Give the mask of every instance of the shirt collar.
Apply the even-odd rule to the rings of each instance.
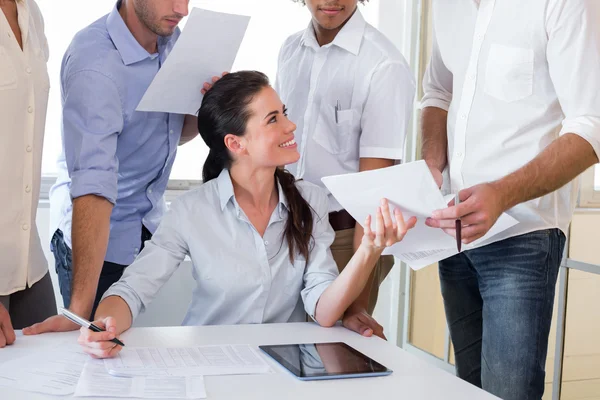
[[[346,50],[354,55],[358,55],[366,26],[366,22],[357,6],[356,11],[339,32],[331,44]],[[306,30],[304,31],[301,42],[304,45],[316,49],[320,48],[314,31],[312,20]]]
[[[111,39],[119,53],[125,65],[130,65],[139,62],[148,58],[155,59],[158,54],[149,54],[139,43],[126,25],[119,12],[121,4],[121,0],[119,0],[111,12],[108,16],[106,24],[108,33]],[[158,37],[158,48],[160,54],[164,44],[170,40],[173,35],[170,37]]]
[[[217,179],[217,189],[219,193],[220,202],[221,210],[223,211],[227,205],[234,197],[234,193],[233,186],[229,172],[230,171],[224,168]],[[277,183],[278,187],[279,203],[279,212],[282,217],[282,206],[289,210],[287,199],[284,194],[283,190],[278,180]],[[235,204],[237,208],[237,201]]]

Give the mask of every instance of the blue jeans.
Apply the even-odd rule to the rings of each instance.
[[[439,263],[439,272],[447,322],[454,347],[457,376],[505,400],[541,400],[544,390],[545,366],[557,277],[566,237],[558,228],[534,232],[511,238],[476,249],[463,252]]]
[[[51,241],[51,249],[54,255],[55,261],[55,266],[59,281],[59,286],[64,305],[65,307],[69,307],[71,299],[72,282],[73,278],[72,261],[72,251],[65,242],[62,230],[57,230],[54,234]],[[89,318],[92,320],[98,305],[103,295],[109,287],[120,279],[124,271],[127,266],[105,261],[102,268],[97,287],[92,312]],[[140,249],[143,249],[145,241],[151,239],[151,233],[143,226],[141,237],[141,244]]]

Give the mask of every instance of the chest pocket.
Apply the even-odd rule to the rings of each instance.
[[[519,48],[501,45],[497,44],[493,44],[490,49],[486,70],[485,81],[485,93],[499,100],[507,102],[513,102],[521,100],[530,96],[533,92],[533,81],[534,53],[532,49]]]
[[[343,110],[337,111],[337,122],[336,117],[335,107],[331,105],[325,105],[321,110],[315,129],[313,137],[316,142],[332,154],[342,154],[351,151],[356,145],[356,140],[357,134],[355,126],[359,121],[358,113],[352,109]]]
[[[6,51],[1,45],[0,47],[0,90],[4,90],[15,89],[17,86],[17,78],[16,71],[11,58]]]
[[[304,283],[303,281],[306,262],[303,257],[297,255],[295,258],[294,263],[287,266],[285,288],[284,286],[285,293],[291,296],[300,296],[301,291],[304,287]]]

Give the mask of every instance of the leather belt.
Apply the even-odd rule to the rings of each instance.
[[[336,231],[350,229],[355,228],[356,222],[352,216],[345,210],[339,210],[341,211],[333,212],[329,212],[329,221],[335,232]]]

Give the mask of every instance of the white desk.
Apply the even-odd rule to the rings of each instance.
[[[394,374],[384,377],[323,381],[301,382],[283,370],[272,360],[268,359],[276,374],[245,376],[209,376],[205,378],[208,399],[225,399],[229,400],[246,399],[266,400],[297,399],[362,399],[382,400],[389,399],[432,400],[436,399],[455,400],[490,400],[496,398],[446,372],[434,367],[393,345],[376,337],[366,338],[340,327],[322,328],[312,323],[193,327],[135,328],[123,334],[123,340],[129,346],[184,346],[222,344],[249,344],[253,345],[342,341],[347,343],[393,370]],[[0,363],[7,361],[45,347],[56,346],[72,339],[74,343],[79,332],[70,332],[32,337],[19,336],[15,344],[0,350]],[[56,397],[10,389],[0,387],[1,400],[25,399],[29,400],[44,399],[56,399]]]

